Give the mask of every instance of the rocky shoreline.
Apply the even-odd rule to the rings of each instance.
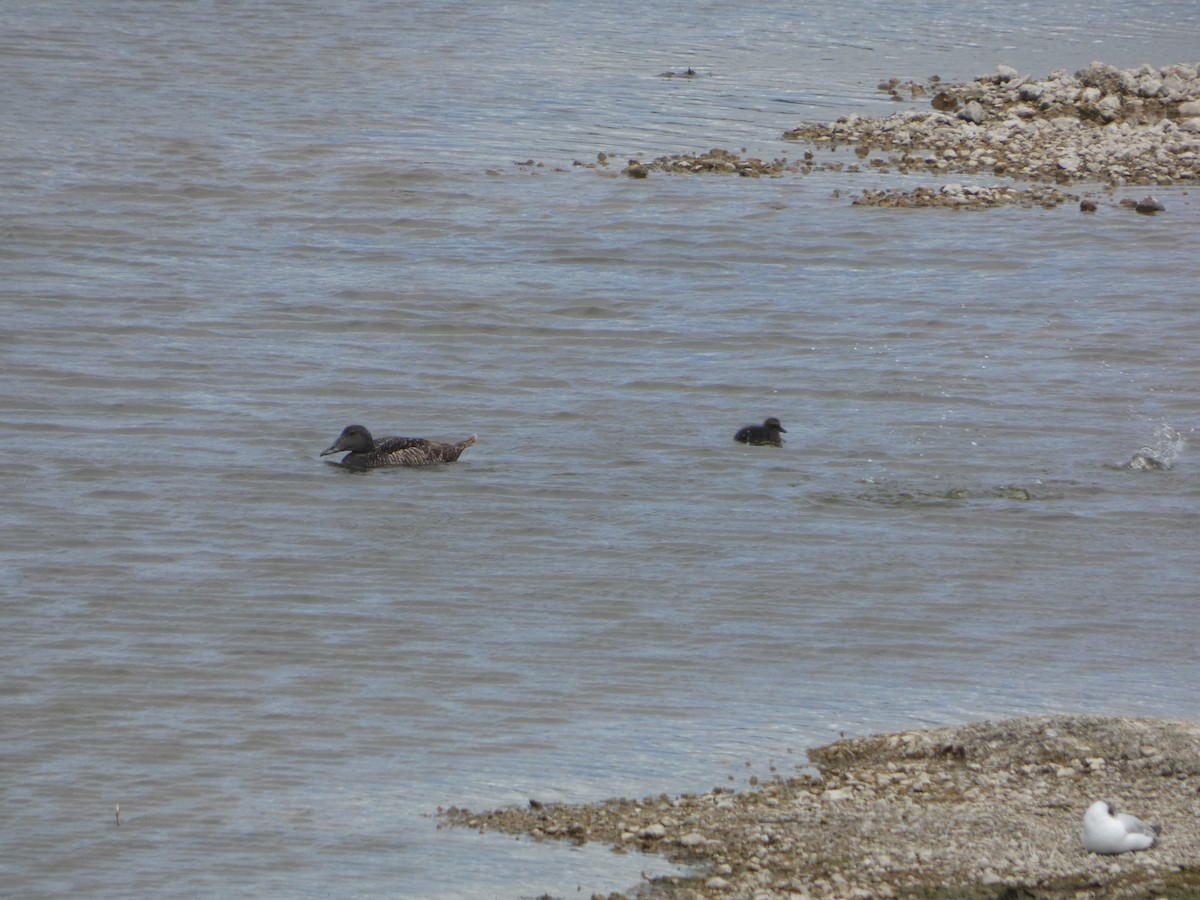
[[[1097,61],[1073,74],[1060,70],[1039,79],[1004,66],[969,83],[942,83],[936,76],[921,84],[891,80],[878,86],[898,102],[929,100],[929,108],[913,109],[879,118],[848,115],[833,123],[803,123],[783,136],[810,146],[799,159],[761,160],[718,148],[705,153],[662,156],[651,161],[631,160],[621,174],[642,179],[655,172],[671,174],[734,174],[750,178],[821,172],[929,174],[945,177],[997,178],[1038,183],[1031,187],[956,185],[910,190],[868,189],[853,199],[856,204],[872,206],[982,208],[1014,205],[1047,207],[1081,199],[1060,187],[1089,183],[1108,188],[1184,184],[1200,179],[1200,66],[1184,64],[1123,70]],[[584,168],[605,169],[610,159],[601,153],[597,163],[575,163]],[[1139,212],[1159,212],[1162,206],[1148,196]],[[843,148],[853,148],[854,161],[844,161]],[[1096,202],[1089,200],[1081,208],[1095,212]]]
[[[913,86],[921,95],[932,92],[931,111],[913,111],[876,119],[850,115],[833,124],[808,123],[786,133],[784,137],[816,144],[850,144],[865,158],[878,150],[887,155],[869,160],[875,168],[998,176],[1063,184],[1087,181],[1141,185],[1168,185],[1200,178],[1200,73],[1195,65],[1173,65],[1160,69],[1120,70],[1096,61],[1073,75],[1061,70],[1039,80],[1003,65],[990,75],[965,84]]]
[[[720,788],[704,794],[570,805],[529,802],[527,807],[476,813],[463,809],[438,810],[442,825],[527,835],[533,839],[609,843],[615,852],[645,851],[696,867],[695,877],[664,877],[633,888],[630,896],[678,898],[917,898],[988,898],[1200,897],[1200,723],[1086,716],[1047,716],[840,740],[807,753],[820,775],[778,776],[743,793]],[[1083,851],[1079,834],[1083,811],[1101,798],[1163,827],[1160,843],[1148,851],[1101,857]]]

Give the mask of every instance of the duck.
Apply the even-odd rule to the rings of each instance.
[[[1100,800],[1092,804],[1084,815],[1081,833],[1081,840],[1086,851],[1101,854],[1113,854],[1150,848],[1156,843],[1160,827],[1149,825],[1132,815],[1124,813],[1117,813],[1112,803]]]
[[[349,468],[364,469],[393,466],[419,466],[453,462],[457,460],[464,450],[476,443],[477,435],[472,435],[456,443],[451,444],[432,441],[424,438],[388,437],[376,440],[365,426],[355,424],[346,427],[334,443],[319,455],[324,456],[349,451],[338,464]]]
[[[781,447],[784,442],[780,435],[787,432],[776,416],[765,419],[762,425],[749,425],[740,429],[734,436],[735,441],[752,445]]]

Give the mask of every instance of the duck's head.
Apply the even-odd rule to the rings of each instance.
[[[763,422],[764,427],[768,429],[778,431],[783,433],[787,433],[786,429],[781,424],[780,420],[776,417],[769,417]]]
[[[340,452],[368,452],[374,448],[374,441],[368,429],[360,425],[350,425],[344,429],[337,440],[319,455],[324,456]]]

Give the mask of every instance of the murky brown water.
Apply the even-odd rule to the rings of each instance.
[[[0,71],[5,75],[0,430],[6,451],[0,659],[0,891],[27,896],[224,895],[482,897],[625,889],[651,861],[434,830],[436,807],[702,789],[804,764],[803,749],[837,735],[1046,710],[1195,717],[1197,477],[1190,448],[1200,407],[1198,202],[1189,189],[1156,190],[1167,215],[1006,210],[975,214],[862,210],[830,197],[864,185],[849,174],[776,179],[604,178],[571,161],[729,146],[769,156],[800,151],[776,137],[802,118],[892,110],[874,90],[886,76],[967,78],[1003,62],[1028,70],[1180,61],[1200,30],[1190,3],[1022,12],[948,2],[933,26],[913,21],[908,6],[856,19],[832,7],[781,15],[770,4],[657,6],[632,20],[608,3],[484,11],[477,6],[112,4],[94,10],[0,9]],[[453,467],[347,475],[316,455],[351,421],[377,432],[480,439]],[[789,429],[783,450],[734,445],[733,431],[773,414]],[[1169,472],[1129,472],[1119,466],[1146,444],[1176,459]],[[693,65],[700,79],[658,78]]]

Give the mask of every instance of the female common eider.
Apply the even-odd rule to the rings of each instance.
[[[419,466],[456,461],[464,450],[476,443],[476,436],[472,435],[455,444],[439,443],[422,438],[392,437],[375,440],[363,425],[350,425],[345,428],[335,443],[319,455],[323,456],[349,451],[340,461],[340,465],[358,469],[392,466]]]
[[[735,441],[752,445],[765,445],[781,447],[784,440],[780,437],[780,433],[787,433],[781,424],[779,419],[775,417],[768,417],[761,426],[751,425],[741,428],[734,436]]]

